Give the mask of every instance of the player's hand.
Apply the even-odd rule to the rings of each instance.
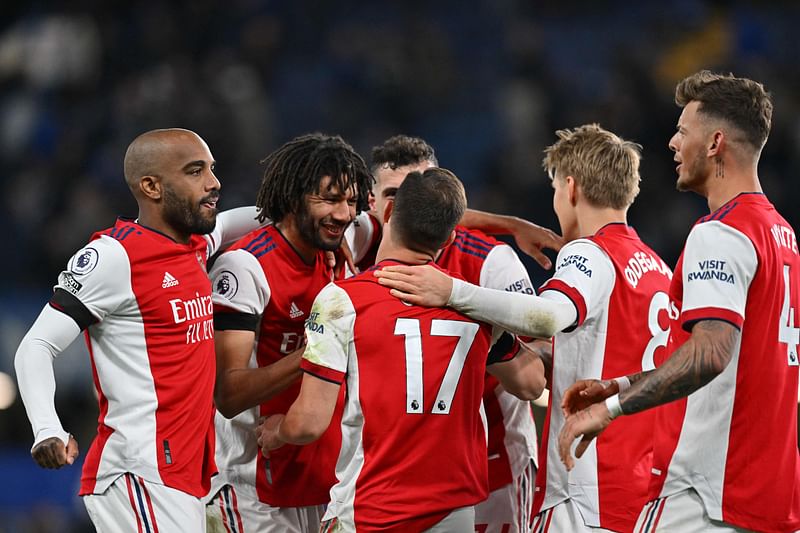
[[[619,393],[619,386],[616,380],[605,380],[587,379],[585,380],[578,380],[565,391],[562,398],[561,407],[565,417],[576,413],[589,407],[590,405],[601,402],[613,395]]]
[[[395,265],[376,270],[374,274],[378,279],[379,283],[391,288],[390,294],[408,303],[428,307],[441,307],[446,306],[449,300],[453,283],[452,278],[443,272],[429,265],[410,266],[402,265]]]
[[[597,403],[568,417],[558,437],[558,445],[560,458],[569,472],[574,466],[574,462],[570,448],[576,439],[580,437],[580,441],[575,449],[575,458],[580,458],[588,447],[592,440],[604,430],[610,423],[612,419],[605,403]]]
[[[58,469],[64,466],[73,464],[79,454],[78,443],[71,434],[68,443],[66,447],[60,437],[52,437],[45,440],[36,445],[31,452],[33,458],[40,467],[51,469]]]
[[[529,221],[522,219],[515,219],[515,223],[511,232],[519,248],[525,253],[533,258],[539,265],[548,270],[552,268],[552,264],[550,260],[542,251],[544,249],[550,249],[555,251],[559,251],[565,242],[563,238],[551,230],[537,225]]]
[[[285,417],[285,414],[274,414],[262,420],[255,430],[257,439],[257,443],[264,457],[269,457],[269,451],[280,447],[286,443],[279,437],[278,432],[279,427]]]

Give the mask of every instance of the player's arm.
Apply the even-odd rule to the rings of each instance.
[[[575,438],[581,437],[575,456],[580,457],[594,437],[598,434],[616,417],[623,414],[631,414],[685,397],[707,384],[726,369],[739,345],[750,284],[758,267],[758,259],[754,246],[743,233],[716,220],[695,225],[687,239],[682,270],[684,291],[680,318],[682,327],[690,332],[690,336],[660,367],[647,373],[632,376],[630,388],[569,416],[559,436],[559,454],[569,469],[573,463],[568,449]],[[699,276],[706,269],[719,270],[736,280],[735,284],[721,284],[713,279]]]
[[[508,333],[504,333],[490,351],[487,367],[487,372],[497,378],[505,390],[522,400],[532,401],[538,398],[544,390],[546,381],[544,367],[541,360],[536,353],[530,350],[523,344],[515,340]],[[510,350],[508,343],[512,343]],[[497,356],[504,353],[507,355]]]
[[[257,429],[259,445],[264,453],[281,446],[285,443],[306,444],[319,438],[329,425],[333,414],[341,385],[345,381],[355,314],[353,305],[345,291],[332,283],[322,290],[315,299],[306,326],[307,344],[300,364],[304,373],[299,395],[286,414],[269,417]]]
[[[579,459],[592,440],[610,424],[613,419],[622,414],[632,414],[685,397],[704,386],[726,369],[740,340],[740,330],[732,324],[719,320],[704,320],[696,323],[688,340],[682,345],[657,369],[636,376],[633,384],[627,390],[569,416],[559,436],[559,452],[562,460],[569,470],[574,465],[569,449],[575,438],[582,437],[574,455]]]
[[[302,379],[300,394],[285,415],[274,415],[266,419],[257,430],[259,447],[268,451],[279,447],[286,443],[300,445],[307,444],[316,440],[323,434],[330,424],[339,394],[340,384],[327,381],[310,374],[305,374]]]
[[[80,333],[81,329],[71,317],[47,304],[42,311],[21,342],[15,356],[15,366],[20,392],[34,435],[34,444],[31,451],[32,457],[43,468],[60,468],[65,465],[72,464],[78,455],[78,445],[74,438],[63,429],[55,408],[54,398],[56,388],[53,361]]]
[[[253,230],[267,225],[272,222],[267,218],[263,223],[257,220],[259,210],[254,206],[246,206],[219,212],[214,230],[205,237],[209,246],[209,257],[216,252],[225,248]]]
[[[263,403],[284,390],[301,376],[299,364],[302,351],[301,347],[272,363],[261,367],[251,367],[250,362],[254,349],[256,333],[260,326],[263,310],[266,309],[271,297],[271,288],[257,259],[243,249],[223,253],[215,263],[210,275],[214,302],[215,347],[217,360],[217,371],[214,397],[217,408],[224,417],[231,418],[245,410]]]
[[[218,314],[215,318],[215,348],[217,356],[217,373],[214,394],[215,403],[219,412],[227,418],[232,418],[245,410],[264,403],[296,382],[301,376],[299,364],[303,349],[302,347],[271,364],[263,367],[251,368],[249,364],[255,341],[255,331],[244,329],[221,329],[222,325]]]
[[[548,269],[552,268],[552,263],[542,251],[544,249],[560,250],[564,243],[564,239],[552,231],[520,218],[512,216],[494,214],[475,210],[468,209],[459,224],[466,227],[483,231],[490,234],[507,234],[513,236],[521,250],[536,260],[543,268]]]
[[[544,375],[546,383],[544,388],[551,389],[553,363],[552,344],[552,339],[533,339],[521,338],[520,341],[526,349],[533,353],[541,362],[543,366]]]
[[[418,266],[395,265],[374,271],[380,283],[392,288],[391,295],[413,304],[431,307],[449,306],[473,318],[521,335],[540,338],[548,338],[576,323],[578,319],[578,311],[570,299],[558,291],[547,291],[541,296],[528,295],[481,287],[456,279],[429,265]]]
[[[34,443],[31,453],[37,463],[44,468],[59,468],[74,461],[78,454],[77,442],[62,426],[55,409],[54,398],[56,386],[52,363],[84,329],[101,320],[122,305],[129,291],[130,265],[126,253],[119,242],[109,237],[101,237],[80,250],[70,259],[67,269],[60,274],[53,295],[21,342],[15,356],[15,366],[21,396],[33,429]]]

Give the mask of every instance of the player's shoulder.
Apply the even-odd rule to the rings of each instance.
[[[128,218],[120,217],[113,226],[97,232],[92,235],[89,244],[95,246],[102,246],[115,247],[112,243],[116,243],[126,250],[154,250],[158,248],[159,242],[168,243],[174,243],[170,237],[153,229],[140,225],[137,221]]]
[[[312,308],[312,313],[320,313],[326,316],[330,319],[334,319],[350,313],[354,312],[353,302],[351,297],[353,285],[348,282],[354,278],[350,278],[347,280],[342,280],[332,281],[322,288],[316,296]]]
[[[125,248],[121,243],[119,238],[108,234],[106,230],[94,234],[89,242],[74,253],[69,262],[67,269],[74,274],[84,275],[88,274],[97,268],[107,268],[111,265],[118,267],[125,264],[129,264],[128,256]]]
[[[246,234],[235,242],[223,252],[223,254],[234,251],[241,250],[252,255],[257,258],[261,257],[275,249],[279,243],[278,239],[279,235],[274,225],[270,224],[269,225],[255,229]]]
[[[567,258],[574,256],[580,256],[595,259],[610,259],[608,253],[601,244],[589,238],[579,238],[566,243],[559,252],[557,259],[557,265]]]
[[[377,279],[374,275],[375,271],[380,269],[383,266],[379,263],[371,266],[352,276],[342,279],[335,280],[334,284],[346,290],[348,290],[354,287],[367,286],[371,284],[379,285]]]
[[[730,226],[746,233],[750,229],[768,223],[777,218],[782,218],[773,205],[763,193],[740,193],[711,213],[700,218],[696,222],[693,229],[707,224],[711,227]]]
[[[455,242],[471,249],[487,253],[496,246],[505,245],[505,243],[477,229],[472,229],[461,226],[456,226],[455,231],[456,233]]]
[[[65,270],[60,273],[57,286],[62,288],[74,295],[79,296],[87,293],[89,287],[94,287],[93,291],[102,290],[111,293],[123,291],[125,283],[130,279],[131,263],[126,249],[114,238],[98,231],[89,242],[73,254],[69,260]]]

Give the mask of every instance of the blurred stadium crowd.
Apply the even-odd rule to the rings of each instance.
[[[186,127],[208,140],[222,184],[222,208],[251,204],[262,172],[258,161],[283,142],[308,130],[340,134],[367,158],[371,147],[396,132],[421,136],[436,148],[440,163],[464,179],[471,207],[521,216],[557,230],[547,178],[541,167],[542,149],[555,140],[554,130],[593,121],[643,146],[642,191],[630,214],[630,223],[669,262],[673,264],[692,222],[706,212],[702,199],[676,193],[674,165],[667,143],[680,113],[671,98],[676,80],[703,67],[761,80],[773,95],[776,112],[759,173],[767,194],[795,227],[800,223],[794,207],[800,204],[800,187],[791,185],[800,173],[800,41],[795,34],[800,8],[797,2],[716,2],[697,0],[666,2],[527,2],[523,0],[406,2],[210,0],[123,3],[79,0],[58,6],[55,2],[4,2],[0,28],[0,154],[3,189],[0,223],[9,256],[0,263],[0,371],[13,376],[13,353],[69,256],[96,230],[110,226],[117,215],[135,216],[135,205],[121,176],[125,146],[140,132],[159,127]],[[93,434],[96,415],[85,348],[77,346],[68,361],[59,361],[59,408],[66,426],[84,432],[77,440],[87,447]],[[27,455],[32,436],[19,398],[0,414],[0,464],[3,472],[23,480],[35,468]],[[8,482],[0,492],[0,531],[49,531],[47,513],[24,516],[50,489],[33,480],[16,490]],[[53,492],[74,481],[78,469],[54,480]],[[544,273],[530,262],[532,280],[544,280]]]

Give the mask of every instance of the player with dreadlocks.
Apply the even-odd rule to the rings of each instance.
[[[247,235],[219,257],[211,271],[213,293],[217,376],[215,389],[218,475],[213,479],[207,510],[210,531],[304,532],[318,529],[335,477],[335,464],[342,441],[338,422],[314,445],[284,447],[268,461],[259,453],[254,433],[260,417],[285,413],[299,393],[301,372],[299,366],[304,344],[304,323],[315,324],[310,311],[314,298],[334,277],[324,252],[338,250],[346,229],[356,216],[356,209],[366,209],[373,178],[361,157],[342,138],[315,133],[294,138],[264,159],[265,171],[257,199],[260,221],[271,219],[274,223]]]

